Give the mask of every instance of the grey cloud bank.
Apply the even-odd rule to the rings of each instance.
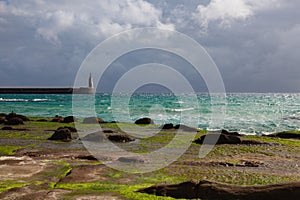
[[[31,0],[23,1],[0,1],[0,86],[69,86],[73,84],[76,73],[81,63],[90,51],[100,42],[116,33],[134,28],[149,27],[157,27],[179,31],[193,38],[205,47],[216,63],[223,77],[226,89],[230,92],[300,92],[300,58],[299,54],[300,42],[300,15],[298,11],[300,7],[300,2],[296,0],[263,0],[259,1],[245,0],[192,0],[187,2],[170,0],[125,0],[121,1],[109,0],[83,1],[79,0],[69,1],[65,0],[57,1]],[[136,61],[132,54],[115,62],[106,77],[105,87],[110,88],[113,83],[114,74],[123,73],[128,67],[138,63],[148,62],[152,59],[184,70],[186,74],[190,74],[192,82],[197,86],[197,76],[193,76],[191,66],[169,55],[158,55],[153,50],[140,53]],[[202,91],[204,86],[199,86],[198,90]],[[167,57],[167,61],[162,61]]]

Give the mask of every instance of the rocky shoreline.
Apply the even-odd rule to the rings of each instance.
[[[28,117],[13,113],[7,114],[1,113],[0,118],[0,199],[157,199],[186,198],[217,199],[264,199],[266,195],[273,195],[273,199],[288,195],[292,200],[299,196],[300,164],[300,131],[289,131],[263,136],[249,136],[223,130],[219,132],[209,132],[182,125],[167,124],[162,126],[155,125],[151,119],[139,119],[136,124],[162,130],[155,135],[147,138],[138,138],[127,134],[120,129],[118,125],[122,125],[131,128],[135,124],[112,122],[106,122],[102,119],[98,118],[77,119],[71,116],[67,117],[56,116],[51,118],[43,117]],[[168,166],[160,170],[143,174],[131,174],[111,169],[105,165],[84,148],[82,141],[89,141],[100,142],[104,140],[112,141],[116,145],[125,150],[140,153],[151,152],[168,144],[176,136],[176,131],[181,131],[187,134],[196,133],[194,141],[186,152],[179,159]],[[219,136],[217,143],[211,152],[203,159],[198,158],[199,149],[206,138],[215,137]],[[105,154],[96,156],[103,161],[132,162],[142,163],[146,161],[136,157],[121,157]],[[102,131],[93,133],[81,138],[77,135],[85,130],[77,130],[74,125],[74,121],[80,122],[80,126],[87,130],[95,124],[101,124]],[[198,187],[197,192],[192,192],[194,187]]]

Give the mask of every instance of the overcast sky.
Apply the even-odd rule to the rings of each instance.
[[[300,0],[150,0],[0,0],[0,86],[72,86],[78,69],[86,56],[97,44],[116,33],[138,27],[156,27],[179,31],[191,37],[204,46],[219,68],[228,92],[300,92]],[[120,73],[126,64],[141,63],[141,57],[132,55],[125,59],[120,59],[111,70]],[[184,70],[190,67],[174,57],[171,63]],[[149,50],[146,61],[155,54]],[[105,87],[109,87],[110,78],[106,78],[108,82]],[[113,76],[113,71],[106,76]]]

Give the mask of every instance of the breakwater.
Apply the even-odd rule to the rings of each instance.
[[[92,94],[94,93],[93,88],[85,87],[75,88],[71,88],[72,87],[68,88],[0,88],[0,94],[73,94],[71,93],[80,94]]]

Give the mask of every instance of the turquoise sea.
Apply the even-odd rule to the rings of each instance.
[[[83,118],[88,116],[95,107],[96,115],[102,118],[106,121],[118,121],[125,122],[134,121],[139,118],[144,117],[151,117],[156,124],[171,123],[177,124],[182,123],[196,125],[200,128],[205,129],[218,129],[222,128],[247,134],[255,134],[268,133],[278,131],[300,129],[300,94],[226,94],[226,102],[217,103],[211,102],[210,94],[203,94],[197,94],[197,106],[190,100],[189,95],[183,94],[177,96],[170,94],[135,94],[131,96],[124,94],[113,95],[107,94],[103,94],[89,95],[77,95],[74,100],[76,105],[80,107],[80,112],[76,112],[76,116]],[[66,116],[73,115],[72,108],[72,95],[30,95],[19,94],[15,95],[0,95],[0,112],[8,113],[12,111],[29,116],[40,116],[51,117],[57,115]],[[215,115],[224,108],[226,109],[226,115],[222,116],[224,123],[211,125],[212,115]],[[118,103],[111,104],[111,99]],[[95,98],[95,104],[91,100]],[[193,124],[196,120],[198,124]]]

